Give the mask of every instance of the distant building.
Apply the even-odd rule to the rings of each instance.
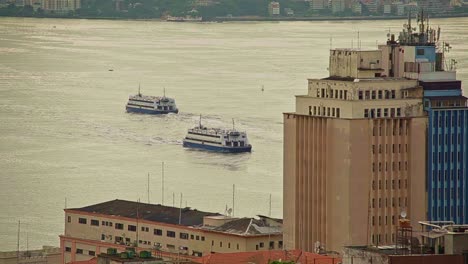
[[[272,16],[279,16],[280,14],[280,3],[275,1],[271,2],[270,2],[268,6],[269,15]]]
[[[61,248],[63,255],[62,264],[74,261],[89,260],[102,252],[106,252],[108,248],[115,248],[121,251],[130,246],[136,247],[139,251],[146,250],[166,256],[181,255],[188,259],[200,257],[213,252],[225,253],[230,252],[257,251],[283,248],[282,233],[282,220],[275,219],[262,216],[258,218],[238,218],[212,213],[199,211],[195,209],[174,207],[119,200],[115,200],[81,208],[65,209],[65,232],[60,238]]]
[[[338,13],[344,12],[345,8],[345,0],[331,0],[331,9],[333,14]]]
[[[319,10],[328,9],[328,1],[326,0],[311,0],[309,1],[310,5],[310,8],[313,10]]]
[[[361,2],[367,9],[370,14],[377,14],[379,5],[379,1],[377,0],[365,0]]]
[[[357,1],[353,3],[351,9],[353,14],[356,14],[361,15],[362,13],[362,4],[358,1]]]
[[[401,16],[408,15],[405,12],[405,5],[401,2],[395,2],[393,3],[392,4],[392,13],[397,16]]]
[[[121,11],[127,10],[127,8],[125,4],[125,1],[123,0],[114,0],[115,7],[114,5],[115,10],[120,12]]]
[[[81,0],[42,0],[42,8],[45,12],[52,13],[61,14],[65,14],[71,11],[81,8]]]
[[[284,14],[288,16],[293,16],[294,14],[294,10],[290,8],[284,8]]]
[[[392,6],[389,4],[384,4],[383,7],[383,14],[386,15],[391,15],[392,11],[392,7],[391,9]]]

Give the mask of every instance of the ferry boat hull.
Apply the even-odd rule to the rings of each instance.
[[[219,146],[210,145],[208,144],[191,142],[184,140],[183,143],[183,147],[211,151],[215,152],[230,153],[236,153],[251,152],[252,145],[249,145],[241,147],[237,147]]]
[[[144,108],[128,107],[127,105],[126,110],[127,112],[132,113],[150,114],[155,115],[166,114],[173,113],[177,114],[178,113],[178,109],[172,110],[164,110],[152,109]]]

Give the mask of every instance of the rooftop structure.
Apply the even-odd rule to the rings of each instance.
[[[220,216],[222,214],[199,211],[195,209],[188,208],[180,208],[155,204],[140,203],[136,202],[116,199],[111,201],[106,202],[79,208],[74,208],[66,209],[66,211],[72,211],[119,217],[134,219],[145,220],[153,222],[187,226],[198,226],[203,224],[203,218],[206,216]]]

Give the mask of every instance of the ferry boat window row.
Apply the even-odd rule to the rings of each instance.
[[[320,116],[333,117],[340,118],[340,108],[331,107],[317,106],[309,106],[309,115]]]

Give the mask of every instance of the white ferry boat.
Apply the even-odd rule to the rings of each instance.
[[[189,129],[187,134],[183,141],[183,147],[199,149],[219,152],[234,153],[247,152],[251,152],[252,146],[249,144],[246,132],[242,132],[238,131],[233,127],[233,129],[229,129],[209,128],[202,126],[201,119],[199,126]]]
[[[126,108],[127,112],[131,112],[149,114],[159,114],[178,113],[178,109],[173,98],[165,97],[165,90],[163,97],[152,96],[148,96],[142,95],[139,88],[138,94],[129,96],[129,99]]]
[[[203,18],[201,17],[193,17],[189,16],[181,17],[168,16],[166,19],[167,22],[202,22]]]

